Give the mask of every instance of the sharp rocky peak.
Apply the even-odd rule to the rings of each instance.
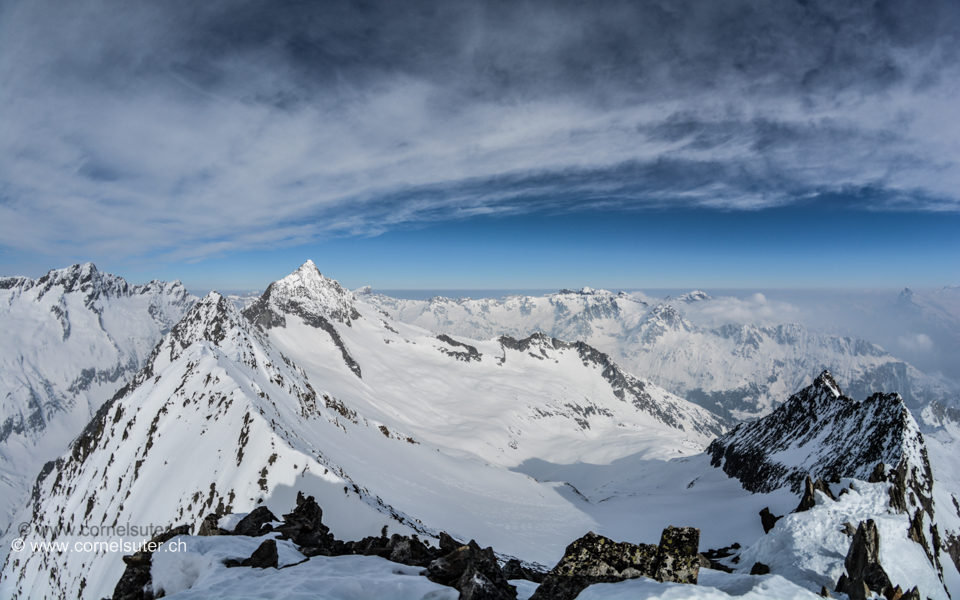
[[[176,324],[153,353],[169,348],[173,360],[181,351],[197,341],[208,341],[217,345],[221,344],[231,330],[241,330],[256,337],[257,335],[232,303],[215,290],[194,304],[187,314]]]
[[[807,387],[793,395],[769,415],[752,422],[742,423],[730,432],[716,439],[707,450],[715,467],[722,467],[725,473],[740,480],[744,488],[754,492],[768,492],[786,485],[798,492],[807,475],[837,482],[842,476],[866,479],[878,462],[896,466],[904,459],[919,467],[925,462],[920,453],[924,443],[919,428],[897,393],[877,393],[859,402],[844,395],[830,372],[825,370]]]
[[[280,280],[271,283],[258,301],[244,311],[246,317],[264,329],[286,325],[286,315],[296,315],[315,327],[320,322],[331,320],[350,325],[351,321],[361,317],[355,306],[355,296],[340,285],[337,281],[323,276],[314,263],[308,260],[295,272]]]

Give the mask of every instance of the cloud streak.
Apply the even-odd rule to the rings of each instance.
[[[327,235],[370,235],[403,224],[499,213],[696,206],[752,211],[833,195],[867,209],[958,211],[960,204],[960,123],[953,117],[960,86],[960,17],[955,3],[861,2],[798,3],[681,1],[632,3],[438,3],[166,2],[147,5],[106,0],[20,2],[0,7],[0,235],[6,247],[24,251],[150,254],[180,261],[251,247],[297,244]]]

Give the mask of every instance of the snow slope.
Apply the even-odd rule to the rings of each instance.
[[[870,342],[813,331],[795,323],[770,326],[734,323],[717,326],[700,326],[683,316],[692,304],[701,309],[715,300],[698,290],[660,303],[639,293],[631,294],[585,288],[577,292],[568,290],[539,297],[509,296],[499,300],[437,297],[425,301],[396,299],[364,291],[361,300],[388,312],[396,319],[437,332],[486,340],[503,334],[522,337],[537,332],[567,340],[581,340],[611,355],[625,370],[648,378],[655,384],[727,417],[739,419],[767,414],[779,401],[803,386],[810,373],[829,369],[850,392],[861,397],[877,391],[898,391],[911,408],[919,408],[934,400],[950,405],[955,395],[937,380],[929,377]]]
[[[273,285],[241,315],[232,301],[213,293],[197,303],[155,348],[141,371],[111,402],[105,404],[74,444],[41,476],[33,501],[15,519],[32,523],[23,552],[9,554],[0,577],[0,597],[98,598],[110,594],[124,567],[119,553],[75,551],[73,543],[98,539],[78,533],[78,526],[199,524],[207,513],[246,513],[262,503],[279,515],[293,507],[297,492],[315,496],[329,528],[339,539],[358,539],[382,530],[430,538],[442,530],[523,559],[553,565],[570,542],[591,530],[620,541],[655,543],[666,525],[700,527],[702,549],[741,544],[744,555],[775,538],[781,540],[761,554],[779,557],[770,577],[706,574],[698,590],[641,581],[591,588],[587,597],[630,597],[638,592],[656,597],[807,597],[821,579],[834,577],[842,540],[823,551],[810,531],[830,526],[839,515],[889,515],[898,523],[911,515],[893,514],[880,493],[864,484],[861,502],[784,518],[766,537],[757,514],[764,507],[781,516],[797,505],[798,497],[786,486],[755,494],[716,467],[702,450],[723,427],[710,413],[621,370],[611,358],[590,346],[538,335],[482,341],[433,334],[393,319],[351,295],[309,263]],[[445,594],[371,558],[342,568],[361,577],[345,577],[325,558],[273,573],[233,569],[229,575],[209,558],[221,551],[196,540],[192,557],[169,567],[166,586],[189,598],[297,588],[308,577],[359,598],[369,590],[408,589],[411,597]],[[930,454],[933,472],[954,476],[948,464],[949,440]],[[788,470],[806,468],[805,454],[790,451],[776,457]],[[867,439],[889,427],[881,412],[858,432]],[[825,552],[833,556],[800,573],[787,567]],[[71,545],[63,552],[35,549],[30,544],[54,539]],[[794,426],[809,429],[820,415],[811,411],[796,414]],[[944,488],[936,514],[921,521],[926,532],[949,500],[950,488]],[[13,537],[9,532],[0,542],[9,549]],[[847,466],[856,472],[865,466],[852,460]]]
[[[476,348],[465,342],[439,340],[425,331],[399,324],[397,331],[375,311],[338,311],[341,301],[353,306],[348,291],[327,296],[291,286],[302,302],[290,304],[286,279],[265,292],[259,314],[267,314],[276,306],[291,311],[270,314],[272,324],[281,316],[287,325],[269,328],[269,337],[239,313],[230,301],[214,293],[197,303],[156,348],[134,380],[101,410],[73,445],[39,480],[35,501],[16,519],[33,523],[27,542],[51,538],[76,542],[78,526],[198,524],[208,512],[244,512],[262,503],[277,511],[289,510],[298,490],[316,497],[334,534],[347,540],[377,533],[385,526],[430,537],[442,529],[462,539],[475,538],[506,553],[545,563],[556,559],[569,541],[600,525],[571,502],[565,490],[503,467],[540,455],[572,462],[584,457],[604,462],[631,453],[651,458],[698,453],[722,426],[707,412],[622,372],[603,355],[584,346],[537,338],[524,342],[488,342]],[[118,554],[11,552],[4,567],[0,592],[33,596],[98,597],[109,594],[124,568]],[[310,264],[292,276],[336,291]],[[340,342],[325,328],[304,323],[304,314],[310,323],[329,323]]]
[[[139,370],[155,345],[195,301],[178,281],[170,283],[156,281],[133,287],[122,278],[98,271],[92,263],[51,271],[37,280],[20,277],[0,277],[0,328],[5,342],[0,346],[0,532],[7,528],[12,514],[24,500],[42,464],[60,455],[102,404]]]

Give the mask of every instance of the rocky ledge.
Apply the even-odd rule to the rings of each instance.
[[[540,584],[532,600],[571,600],[593,583],[615,582],[644,576],[660,581],[696,584],[700,565],[698,551],[699,529],[669,527],[664,530],[659,545],[619,543],[591,532],[571,544],[558,564],[546,574],[514,558],[503,562],[491,547],[483,548],[472,539],[464,545],[444,532],[439,533],[436,547],[423,542],[415,534],[409,537],[396,534],[387,538],[386,526],[379,536],[370,536],[358,541],[338,541],[322,522],[322,510],[313,497],[298,493],[297,506],[280,520],[265,507],[259,507],[239,521],[232,531],[219,527],[220,516],[211,513],[200,525],[197,536],[270,536],[248,557],[227,558],[222,563],[227,567],[272,569],[287,568],[279,566],[277,540],[290,540],[304,557],[359,555],[378,556],[394,562],[423,568],[421,574],[436,583],[458,589],[460,600],[517,600],[517,590],[508,580],[525,579]],[[114,589],[113,600],[152,600],[151,553],[144,552],[123,558],[128,567]],[[189,535],[190,526],[182,525],[155,538],[156,545],[179,535]]]

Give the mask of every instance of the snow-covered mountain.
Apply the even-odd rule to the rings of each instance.
[[[868,341],[810,330],[799,324],[762,325],[731,323],[715,326],[698,325],[683,315],[690,305],[702,306],[715,300],[699,290],[673,300],[654,301],[641,294],[616,293],[586,288],[579,291],[566,290],[540,297],[510,296],[500,299],[455,299],[436,297],[426,301],[396,299],[366,291],[359,296],[402,322],[414,324],[439,333],[483,339],[504,335],[523,337],[538,332],[565,340],[581,340],[609,354],[623,369],[650,379],[655,384],[726,417],[741,419],[767,414],[782,400],[804,385],[810,373],[828,369],[855,396],[866,396],[879,391],[898,391],[910,407],[920,410],[934,400],[951,407],[956,397],[947,387]]]
[[[51,271],[37,280],[21,277],[0,277],[0,327],[5,341],[0,346],[0,532],[8,527],[13,510],[25,499],[42,464],[60,455],[102,405],[142,367],[155,345],[186,312],[195,300],[178,281],[168,283],[153,281],[144,285],[129,285],[123,278],[100,272],[90,263]]]
[[[843,476],[867,480],[877,462],[897,466],[904,460],[919,471],[917,476],[923,485],[930,483],[932,478],[922,435],[916,422],[898,395],[878,393],[860,402],[844,395],[830,372],[824,371],[810,385],[792,396],[769,415],[759,420],[740,424],[733,430],[713,441],[708,450],[715,466],[721,466],[727,474],[738,479],[751,491],[769,491],[786,485],[798,493],[807,475],[834,482]]]
[[[792,396],[769,415],[749,423],[743,423],[714,441],[706,452],[712,457],[712,464],[740,481],[745,489],[755,492],[766,492],[785,487],[801,492],[808,477],[833,482],[846,478],[875,481],[890,481],[888,513],[903,513],[909,520],[908,537],[923,547],[929,562],[955,590],[960,583],[960,514],[957,455],[960,445],[956,429],[951,434],[940,430],[941,438],[926,438],[899,395],[878,393],[858,402],[846,396],[829,372],[823,372],[807,387]],[[877,470],[881,462],[886,468]]]
[[[533,464],[609,464],[613,461],[663,459],[699,453],[724,427],[712,414],[621,370],[608,356],[582,343],[569,343],[539,335],[518,340],[506,337],[482,342],[437,335],[390,319],[323,276],[309,261],[294,274],[271,285],[243,317],[232,303],[214,292],[196,304],[156,347],[134,379],[101,409],[66,454],[44,468],[31,503],[16,519],[33,524],[28,541],[57,539],[74,542],[79,526],[199,524],[209,512],[244,512],[264,503],[279,512],[291,507],[298,492],[315,496],[333,533],[346,540],[376,534],[384,527],[428,537],[443,529],[462,539],[476,538],[506,553],[547,562],[587,529],[617,528],[616,523],[599,523],[579,508],[576,491],[565,483],[541,482],[522,472]],[[119,554],[31,552],[7,557],[0,591],[27,596],[101,597],[109,594],[124,568]]]

